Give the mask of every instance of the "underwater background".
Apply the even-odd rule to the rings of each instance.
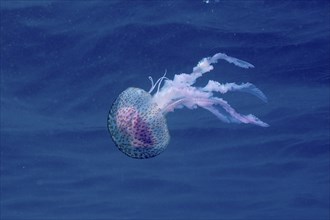
[[[1,1],[1,201],[0,220],[16,220],[159,219],[178,219],[325,220],[329,219],[329,165],[330,1],[247,1],[202,0],[190,1],[132,1]],[[171,139],[166,151],[156,157],[142,161],[128,157],[117,149],[107,129],[107,116],[112,103],[121,92],[129,87],[137,87],[148,91],[151,85],[148,76],[158,79],[167,69],[167,77],[172,79],[174,74],[189,73],[201,58],[214,55],[218,51],[254,64],[254,69],[242,69],[222,61],[214,65],[215,69],[198,80],[196,86],[204,86],[210,79],[221,82],[251,82],[264,92],[268,98],[267,104],[248,94],[239,93],[219,94],[239,112],[245,114],[252,113],[271,126],[267,128],[243,124],[227,124],[220,121],[212,114],[202,109],[180,109],[166,115]]]

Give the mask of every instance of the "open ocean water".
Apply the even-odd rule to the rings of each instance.
[[[1,0],[1,201],[0,220],[119,220],[124,219],[223,220],[329,220],[329,170],[330,6],[330,1],[227,1],[223,0],[167,1],[11,1]],[[214,55],[218,51],[254,64],[254,69],[242,69],[222,61],[214,65],[215,69],[198,80],[196,86],[204,86],[210,79],[222,82],[251,82],[263,91],[269,99],[267,104],[248,94],[240,93],[219,94],[239,112],[245,114],[252,113],[271,126],[267,128],[243,124],[227,124],[220,121],[212,114],[202,109],[180,109],[168,114],[167,119],[171,140],[166,150],[157,157],[144,160],[133,159],[120,152],[113,142],[107,128],[107,116],[112,103],[121,92],[129,87],[138,87],[148,91],[150,87],[149,75],[156,79],[162,76],[166,69],[168,79],[181,72],[190,73],[200,59]]]

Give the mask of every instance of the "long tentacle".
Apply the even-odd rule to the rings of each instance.
[[[166,76],[165,78],[167,71],[166,69],[164,75],[157,80],[155,84],[153,80],[154,79],[150,76],[149,75],[149,80],[150,80],[152,85],[151,86],[150,90],[147,92],[150,93],[154,90],[158,83],[157,93],[159,92],[161,84],[164,79],[168,79]]]

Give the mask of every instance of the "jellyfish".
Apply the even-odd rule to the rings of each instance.
[[[200,107],[207,110],[216,116],[220,120],[227,123],[239,123],[252,124],[264,127],[270,126],[252,114],[244,115],[240,114],[223,99],[214,95],[214,93],[219,93],[223,94],[228,92],[235,91],[249,93],[257,97],[267,103],[267,99],[263,92],[251,83],[244,83],[240,84],[232,83],[228,83],[222,84],[216,81],[211,80],[203,87],[197,87],[193,86],[197,79],[214,68],[212,64],[216,64],[218,60],[224,60],[237,66],[243,68],[254,68],[252,64],[236,58],[228,56],[223,53],[218,53],[213,56],[204,58],[195,66],[190,74],[183,73],[175,75],[172,81],[167,78],[166,73],[155,82],[150,75],[151,87],[148,93],[142,89],[131,87],[122,92],[114,102],[109,112],[108,119],[108,129],[114,142],[120,151],[132,158],[143,159],[155,157],[164,151],[169,143],[170,137],[165,116],[170,112],[185,107],[190,109],[194,109]]]

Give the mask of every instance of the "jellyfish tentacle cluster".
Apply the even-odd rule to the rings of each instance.
[[[221,83],[211,80],[210,79],[206,86],[201,88],[192,86],[196,81],[197,78],[210,71],[214,68],[212,64],[217,62],[220,58],[243,68],[253,68],[254,66],[247,62],[226,55],[222,53],[217,53],[212,57],[204,58],[193,68],[193,72],[189,74],[182,73],[182,74],[175,75],[173,80],[166,79],[163,87],[153,96],[153,100],[162,110],[164,114],[173,111],[178,108],[186,107],[190,109],[201,107],[209,111],[215,115],[221,120],[225,122],[250,123],[265,127],[269,126],[253,115],[242,115],[236,112],[227,102],[220,98],[213,96],[213,92],[219,92],[223,94],[232,91],[238,91],[252,94],[266,102],[267,100],[266,96],[257,87],[250,83],[244,83],[240,85],[233,83],[219,84]],[[221,111],[216,108],[216,104],[220,106],[226,111]]]
[[[267,99],[263,92],[251,83],[243,83],[239,85],[235,83],[228,83],[222,84],[210,79],[205,87],[197,87],[193,86],[197,79],[215,68],[211,65],[221,59],[242,68],[253,68],[254,66],[247,62],[227,55],[223,53],[218,53],[211,57],[204,58],[195,66],[191,74],[182,73],[174,76],[173,80],[167,79],[165,70],[164,75],[155,82],[150,76],[151,86],[149,93],[139,88],[129,88],[120,94],[111,107],[108,117],[108,128],[115,143],[120,150],[127,155],[133,158],[142,159],[154,157],[158,155],[165,150],[169,142],[170,137],[165,118],[166,114],[180,108],[186,107],[192,109],[199,107],[206,109],[223,122],[232,123],[249,123],[264,127],[270,126],[252,114],[246,115],[240,114],[225,101],[221,98],[214,96],[214,93],[225,93],[235,91],[249,93],[257,97],[267,103]],[[152,95],[152,93],[157,86],[157,91]]]

